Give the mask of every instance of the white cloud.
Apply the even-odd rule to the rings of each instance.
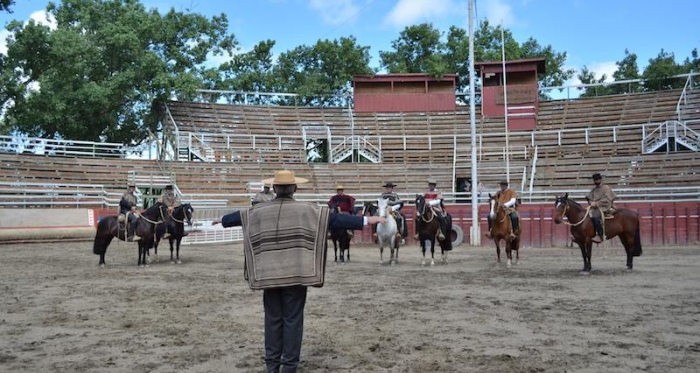
[[[601,78],[605,73],[606,77],[605,82],[613,82],[613,74],[618,68],[616,62],[608,61],[603,62],[593,62],[587,65],[586,64],[587,69],[595,74],[595,79],[597,80]],[[580,72],[582,68],[574,67],[576,71],[575,75],[569,80],[564,85],[578,85],[583,84],[577,76]]]
[[[456,3],[452,0],[399,0],[398,2],[386,17],[384,22],[398,28],[423,22],[432,22],[437,20],[433,18],[445,17],[450,15],[459,9]]]
[[[355,16],[356,16],[359,11],[359,7],[355,4],[356,0],[310,0],[309,5],[312,9],[318,12],[324,22],[336,26],[343,24]]]
[[[517,21],[514,13],[512,7],[501,0],[487,0],[482,3],[483,8],[478,10],[485,12],[485,17],[491,24],[498,25],[503,24],[504,28],[508,28],[514,26]]]
[[[25,21],[25,26],[30,20],[34,20],[36,23],[47,26],[51,29],[55,30],[57,26],[55,19],[44,10],[40,10],[32,13],[27,21]],[[0,54],[7,55],[7,38],[12,36],[10,32],[3,28],[0,32]]]

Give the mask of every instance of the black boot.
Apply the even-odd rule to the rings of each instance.
[[[131,241],[139,241],[141,238],[135,234],[138,226],[138,221],[139,220],[135,219],[130,223],[131,229]]]
[[[492,220],[490,216],[491,215],[487,216],[488,228],[488,232],[484,235],[488,238],[492,238],[491,233],[492,224]]]
[[[604,237],[603,229],[600,218],[591,218],[595,229],[596,234],[592,239],[592,241],[596,243],[600,243],[603,241]]]
[[[515,233],[519,228],[518,216],[514,212],[510,214],[511,224],[511,228],[512,228],[510,236],[511,240],[516,238]]]
[[[438,217],[439,229],[438,236],[438,240],[441,241],[445,240],[446,235],[447,223],[445,216],[443,214],[439,214]]]

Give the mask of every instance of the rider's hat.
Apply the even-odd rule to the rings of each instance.
[[[437,182],[435,178],[428,178],[427,180],[428,184],[435,184],[436,186]]]
[[[595,173],[592,175],[592,179],[595,180],[602,180],[602,177],[600,173]]]
[[[392,188],[398,185],[394,184],[392,183],[394,182],[387,182],[382,186],[385,187],[390,187]]]
[[[275,171],[275,178],[265,179],[264,182],[267,183],[271,183],[274,185],[289,185],[302,184],[308,182],[306,178],[295,177],[294,171],[288,170],[282,170],[280,171]]]
[[[165,188],[167,190],[171,190],[173,189],[173,185],[166,185]]]
[[[337,184],[336,186],[336,190],[344,190],[344,186],[341,184]]]
[[[265,183],[263,183],[263,187],[266,188],[271,188],[272,184],[271,186],[271,183],[267,182]]]
[[[131,187],[135,188],[137,186],[133,183],[129,183],[131,184],[128,184],[128,188],[133,188]]]
[[[509,184],[508,180],[504,179],[503,179],[498,183],[501,185],[507,185]]]

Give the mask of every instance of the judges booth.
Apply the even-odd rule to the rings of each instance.
[[[406,73],[404,74],[365,75],[358,75],[353,78],[353,86],[354,110],[359,113],[366,112],[442,112],[455,111],[456,107],[455,93],[457,82],[457,74],[446,74],[441,77],[434,77],[426,74]]]
[[[484,118],[495,117],[503,117],[507,114],[508,130],[532,130],[536,127],[539,98],[538,74],[545,73],[545,59],[525,59],[521,60],[505,61],[505,73],[503,61],[480,62],[475,64],[475,68],[478,69],[482,83],[482,114]]]

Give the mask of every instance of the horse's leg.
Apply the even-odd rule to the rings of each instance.
[[[497,258],[497,263],[499,263],[501,262],[500,253],[501,255],[500,242],[500,238],[494,237],[494,241],[496,246]]]
[[[435,262],[434,261],[435,242],[436,238],[434,237],[430,240],[431,246],[431,260],[430,265],[433,266],[434,266]]]
[[[98,266],[103,267],[106,265],[105,259],[106,251],[113,238],[111,235],[104,238],[95,238],[94,249],[93,247],[94,252],[99,252],[100,259],[99,260]]]
[[[504,239],[505,243],[505,249],[507,260],[507,265],[506,263],[507,268],[511,268],[512,264],[512,251],[513,241],[515,240],[511,240],[508,236]]]
[[[633,270],[633,260],[634,236],[630,237],[630,235],[625,232],[619,234],[620,240],[626,252],[627,259],[626,266],[628,270]]]
[[[179,255],[180,246],[182,238],[182,235],[175,240],[176,250],[176,263],[178,264],[182,263],[181,262]]]
[[[396,237],[397,236],[393,235],[392,236],[390,239],[390,251],[391,255],[390,258],[390,265],[392,265],[393,266],[395,264],[394,259],[395,249]]]
[[[380,254],[380,265],[383,264],[383,239],[380,235],[378,238]]]
[[[170,249],[171,256],[170,261],[171,263],[175,263],[174,252],[174,247],[173,243],[174,239],[173,236],[174,232],[170,237],[168,237]]]
[[[423,257],[421,264],[423,266],[427,265],[426,264],[426,253],[427,247],[426,249],[425,241],[424,237],[420,236],[419,237],[420,245]]]
[[[587,274],[588,262],[586,252],[586,245],[585,241],[576,241],[579,246],[581,253],[584,265],[583,269],[581,271],[582,274]],[[587,239],[590,240],[590,238]]]

